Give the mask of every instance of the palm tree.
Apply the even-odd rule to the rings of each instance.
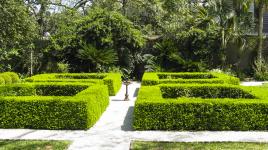
[[[87,60],[91,62],[94,66],[93,70],[96,71],[104,71],[103,68],[103,67],[106,68],[110,65],[113,65],[118,59],[118,57],[116,53],[113,49],[98,49],[94,46],[90,44],[84,43],[84,41],[81,45],[82,48],[79,51],[78,57],[84,60]]]
[[[225,49],[227,45],[230,40],[235,41],[239,41],[243,40],[241,39],[245,31],[242,31],[241,25],[243,26],[247,25],[244,23],[243,25],[240,23],[244,21],[240,21],[243,16],[241,15],[247,15],[248,9],[252,0],[208,0],[207,3],[210,13],[215,18],[216,22],[220,25],[221,29],[221,45],[222,49]]]

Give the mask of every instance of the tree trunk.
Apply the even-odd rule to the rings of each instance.
[[[237,31],[238,23],[238,7],[239,5],[236,0],[233,0],[233,14],[234,12],[233,21],[233,30],[236,34]]]
[[[265,9],[263,2],[261,2],[260,1],[259,6],[258,13],[259,11],[258,21],[258,52],[257,50],[258,55],[257,58],[261,64],[262,57],[263,41],[263,17]]]
[[[122,13],[125,17],[126,13],[126,10],[127,0],[122,0],[122,11],[123,11]]]

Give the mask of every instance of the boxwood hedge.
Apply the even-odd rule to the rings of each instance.
[[[24,84],[0,86],[0,128],[20,128],[43,129],[87,129],[93,126],[109,104],[109,100],[108,89],[106,85],[97,84],[69,83],[36,83],[32,84],[28,83],[29,84]],[[47,95],[45,96],[39,96],[41,95]],[[58,95],[56,96],[50,96],[52,95]],[[73,95],[75,96],[68,96]]]
[[[229,85],[215,84],[217,85],[211,84],[182,84],[178,85],[160,85],[160,88],[162,95],[163,98],[173,98],[184,97],[188,97],[213,98],[255,98],[253,95],[248,92],[237,87],[238,86]]]
[[[20,78],[19,78],[18,74],[17,74],[13,72],[3,72],[5,73],[0,73],[0,85],[5,84],[9,84],[16,83],[20,82]]]
[[[161,84],[169,84],[182,83],[186,83],[190,84],[191,83],[200,84],[204,84],[208,83],[213,84],[231,84],[238,85],[240,82],[238,78],[234,77],[221,73],[210,72],[204,73],[193,73],[185,72],[183,73],[145,73],[143,76],[142,81],[142,85],[149,86]]]
[[[24,79],[29,82],[80,82],[85,83],[100,84],[104,84],[108,86],[109,94],[110,95],[112,96],[116,94],[119,90],[121,86],[121,75],[117,73],[70,73],[58,74],[55,73],[51,74],[42,74],[33,76],[33,77],[28,78]]]
[[[143,86],[141,88],[136,103],[135,103],[133,127],[137,130],[268,130],[268,95],[267,88],[253,87],[244,87],[225,84],[226,85],[197,85],[191,84],[193,85],[186,85],[184,89],[183,86],[173,85]],[[206,96],[202,98],[202,95],[209,91],[210,92],[220,92],[221,94],[215,97],[211,96]],[[181,94],[181,90],[186,89],[190,90],[190,95]],[[200,93],[200,97],[195,95]],[[235,98],[231,98],[234,96],[235,94]]]

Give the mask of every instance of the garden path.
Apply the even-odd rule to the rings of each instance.
[[[197,141],[225,141],[264,142],[268,142],[268,132],[258,132],[260,131],[252,132],[228,131],[209,131],[187,132],[159,131],[132,131],[131,126],[132,122],[134,103],[136,99],[137,93],[141,83],[133,82],[129,87],[130,101],[123,101],[125,91],[125,87],[122,87],[118,94],[115,96],[110,97],[110,104],[102,116],[96,124],[89,130],[85,131],[55,130],[41,130],[19,129],[0,129],[0,139],[30,139],[53,140],[69,140],[74,141],[69,148],[71,150],[125,150],[129,149],[130,141],[133,140],[156,141],[182,141],[186,142]],[[252,85],[256,85],[258,83],[242,83],[248,86]]]

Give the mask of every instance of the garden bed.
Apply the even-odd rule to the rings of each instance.
[[[105,85],[81,83],[68,83],[64,82],[60,83],[54,83],[31,83],[0,86],[0,111],[0,128],[20,128],[43,129],[87,129],[93,126],[105,110],[109,103],[109,98],[107,86]]]
[[[36,75],[32,77],[24,79],[26,80],[24,81],[31,82],[79,82],[84,83],[99,84],[103,84],[108,86],[109,94],[110,96],[114,96],[118,92],[121,87],[121,75],[117,73],[65,73],[59,74],[54,73],[50,74],[44,74]]]
[[[268,130],[268,94],[267,89],[258,87],[246,87],[230,84],[191,84],[161,84],[152,86],[142,86],[139,91],[139,95],[135,104],[134,115],[133,128],[137,130]]]
[[[225,84],[231,84],[238,85],[240,82],[238,78],[221,73],[210,72],[206,73],[191,73],[185,72],[187,73],[145,73],[142,79],[142,85],[149,86],[151,86],[161,84],[171,84],[184,83],[191,84],[189,83],[200,84]]]

